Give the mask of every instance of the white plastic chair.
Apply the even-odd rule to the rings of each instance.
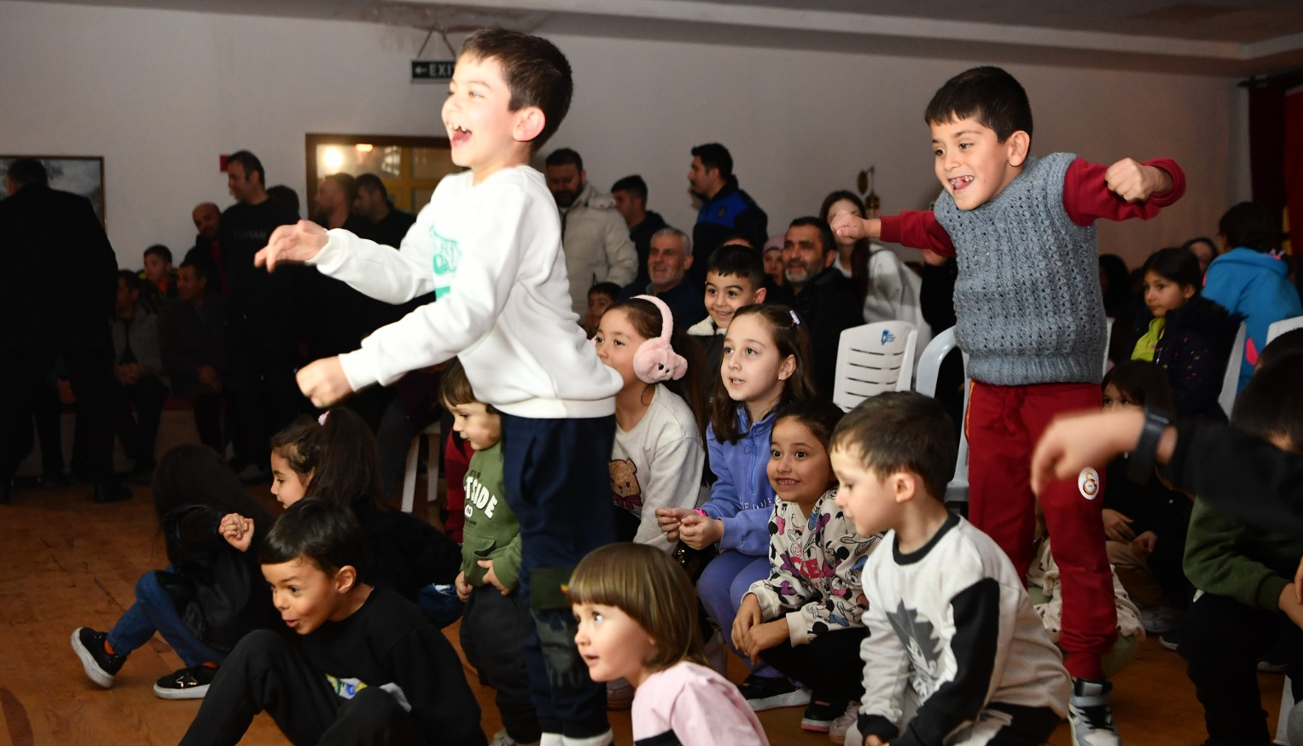
[[[1219,404],[1228,417],[1231,412],[1237,393],[1240,374],[1245,351],[1247,328],[1245,324],[1241,323],[1234,342],[1226,368],[1222,389],[1218,399]]]
[[[441,434],[441,423],[436,420],[412,438],[407,456],[405,475],[402,488],[402,497],[401,510],[409,513],[413,512],[417,470],[419,459],[419,448],[422,437],[428,437],[427,486],[427,502],[436,502],[438,495],[439,461],[443,445]]]
[[[936,335],[923,351],[919,359],[917,379],[915,391],[935,398],[940,367],[946,356],[957,347],[953,326]],[[968,444],[962,421],[958,425],[960,437],[954,473],[946,488],[944,503],[967,502],[969,485],[967,476],[968,462]],[[963,411],[966,417],[970,389],[969,382],[965,374]],[[969,355],[962,353],[966,373]]]
[[[901,321],[884,321],[844,329],[840,336],[832,401],[847,412],[868,397],[888,391],[909,391],[913,376],[917,330],[913,324]]]
[[[1275,338],[1286,332],[1301,328],[1303,328],[1303,316],[1299,316],[1280,320],[1269,325],[1266,337],[1266,344],[1270,344]]]

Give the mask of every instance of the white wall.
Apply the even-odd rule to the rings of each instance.
[[[408,83],[409,62],[425,38],[425,32],[367,24],[0,1],[0,152],[105,156],[108,231],[123,265],[137,267],[144,247],[159,241],[181,251],[191,242],[190,209],[201,200],[230,204],[217,156],[247,147],[263,159],[270,183],[288,183],[305,197],[304,133],[443,134],[438,114],[444,90]],[[922,112],[933,91],[950,76],[982,60],[952,61],[557,36],[576,71],[576,99],[570,115],[546,150],[565,145],[583,153],[590,178],[603,190],[619,177],[638,171],[650,185],[652,207],[683,228],[695,219],[686,193],[690,146],[711,140],[728,145],[741,183],[771,215],[771,232],[779,232],[793,216],[815,212],[828,190],[853,187],[857,171],[875,163],[884,213],[921,207],[938,192]],[[1153,222],[1100,226],[1100,250],[1123,254],[1134,266],[1151,250],[1214,230],[1219,214],[1248,191],[1243,96],[1230,79],[1009,65],[1029,91],[1036,118],[1034,152],[1070,150],[1096,161],[1169,155],[1182,163],[1191,181],[1187,198]],[[424,57],[447,56],[434,40]]]

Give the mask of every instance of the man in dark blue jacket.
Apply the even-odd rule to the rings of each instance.
[[[739,234],[745,236],[755,248],[763,246],[767,239],[767,215],[746,192],[740,190],[737,179],[733,172],[733,160],[727,148],[717,143],[709,143],[692,148],[693,160],[689,174],[690,190],[701,206],[693,231],[694,261],[691,277],[695,286],[704,287],[706,267],[710,254],[728,239]]]

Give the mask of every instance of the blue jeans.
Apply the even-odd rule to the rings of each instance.
[[[208,662],[221,663],[225,655],[205,645],[181,621],[172,599],[158,583],[155,571],[149,571],[139,578],[135,591],[136,601],[123,615],[108,634],[108,643],[118,655],[126,655],[144,645],[157,631],[181,659],[186,667],[194,667]]]
[[[755,557],[732,550],[725,550],[712,560],[703,571],[697,585],[698,596],[707,613],[719,627],[724,640],[730,649],[759,677],[777,678],[783,675],[766,663],[751,664],[748,656],[740,652],[734,647],[732,639],[732,627],[742,599],[754,582],[768,577],[771,569],[768,557]]]

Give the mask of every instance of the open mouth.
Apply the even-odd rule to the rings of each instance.
[[[960,192],[971,184],[973,180],[973,176],[960,176],[949,180],[953,192]]]
[[[301,621],[297,619],[287,619],[283,620],[289,629],[294,629],[298,627]]]
[[[458,125],[448,127],[449,137],[451,146],[455,148],[465,144],[471,137],[471,131]]]

